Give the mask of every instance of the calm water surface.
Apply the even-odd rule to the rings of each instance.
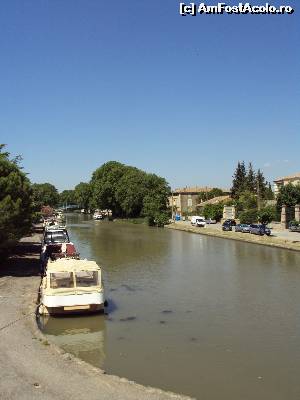
[[[93,221],[89,216],[68,216],[69,232],[83,258],[93,259],[103,266],[106,294],[109,304],[108,315],[62,318],[50,318],[44,321],[44,330],[50,339],[69,352],[96,366],[103,368],[109,373],[126,377],[137,382],[193,396],[199,399],[245,400],[250,399],[295,400],[300,398],[300,310],[300,253],[181,232],[124,223]]]

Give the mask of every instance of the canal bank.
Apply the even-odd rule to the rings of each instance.
[[[66,353],[55,345],[49,342],[37,327],[35,313],[37,305],[37,295],[40,279],[39,268],[40,234],[36,233],[21,240],[16,249],[16,254],[0,266],[0,362],[3,367],[1,372],[0,387],[0,398],[4,400],[59,399],[63,400],[73,398],[94,400],[105,399],[113,400],[118,399],[163,399],[187,399],[187,397],[140,385],[123,378],[107,375],[101,370]]]
[[[215,229],[208,226],[204,228],[192,226],[186,223],[172,223],[164,227],[168,229],[183,231],[203,235],[226,239],[230,239],[243,242],[256,244],[285,249],[289,250],[300,251],[300,234],[299,236],[299,240],[295,240],[286,238],[282,238],[271,235],[272,236],[266,236],[252,235],[247,233],[243,233],[231,231],[224,231]]]

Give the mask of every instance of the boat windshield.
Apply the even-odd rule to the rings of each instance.
[[[74,288],[74,281],[72,272],[57,272],[55,273],[51,273],[50,276],[50,288],[54,289],[59,288]]]
[[[98,271],[77,271],[79,272],[75,272],[76,286],[79,287],[85,287],[96,286],[99,284],[99,280]]]
[[[67,234],[64,232],[47,232],[46,236],[45,237],[45,241],[47,244],[52,243],[68,243],[69,241]]]

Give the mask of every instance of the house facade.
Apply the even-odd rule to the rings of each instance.
[[[187,187],[175,189],[172,193],[172,196],[169,197],[169,206],[173,209],[173,213],[181,216],[187,213],[191,213],[196,211],[199,204],[199,193],[206,193],[210,192],[213,188],[209,187],[200,187],[196,186],[194,187]],[[229,191],[225,190],[223,191],[226,193]]]
[[[300,172],[289,176],[278,178],[272,182],[274,182],[274,192],[276,198],[278,194],[280,189],[280,188],[290,183],[293,185],[295,185],[300,184]]]

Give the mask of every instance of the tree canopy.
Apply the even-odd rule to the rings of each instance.
[[[75,190],[65,190],[60,193],[59,194],[59,203],[61,206],[66,205],[74,204],[76,203],[75,194]]]
[[[204,201],[212,199],[212,198],[224,195],[224,193],[222,189],[218,188],[212,188],[211,190],[207,191],[206,191],[199,193],[199,201]]]
[[[167,205],[170,188],[165,179],[154,174],[150,174],[134,167],[125,165],[115,161],[111,161],[104,164],[93,173],[90,186],[93,207],[103,209],[111,209],[114,215],[124,217],[138,217],[142,216],[147,217],[152,221],[164,218],[167,212]]]
[[[295,204],[300,204],[300,185],[293,185],[289,182],[288,184],[281,187],[279,191],[279,193],[277,197],[277,205],[279,209],[283,205],[285,205],[291,207],[297,205]]]
[[[89,184],[89,183],[80,182],[75,188],[74,191],[74,199],[75,203],[79,205],[83,209],[87,210],[91,207],[90,206],[91,188]]]
[[[239,161],[233,176],[232,188],[231,189],[231,194],[234,199],[238,199],[244,191],[256,195],[260,199],[265,200],[269,199],[273,199],[274,197],[270,183],[266,181],[264,176],[260,168],[256,173],[251,162],[249,164],[247,170],[244,161],[241,162]]]
[[[59,201],[59,195],[57,190],[55,186],[49,183],[45,183],[37,184],[39,183],[34,183],[33,185],[32,183],[33,198],[33,202],[36,209],[41,209],[42,206],[46,206],[47,205],[51,207],[55,207],[58,205]]]
[[[19,158],[11,159],[9,153],[3,151],[5,145],[0,145],[0,254],[2,254],[15,244],[18,239],[28,232],[31,226],[32,212],[32,197],[31,199],[32,191],[29,180],[19,166]]]

